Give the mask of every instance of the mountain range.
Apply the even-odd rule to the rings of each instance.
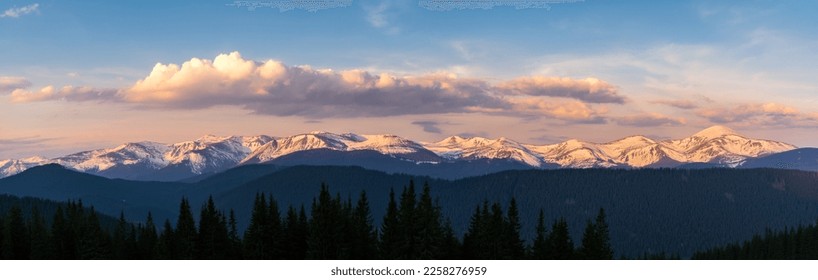
[[[452,179],[512,169],[593,168],[722,167],[740,167],[753,161],[752,167],[780,167],[784,161],[784,166],[805,166],[808,170],[817,165],[816,154],[783,142],[749,138],[723,126],[712,126],[686,138],[671,140],[656,140],[643,136],[632,136],[607,143],[593,143],[574,139],[555,144],[538,145],[521,143],[504,137],[496,139],[452,136],[437,142],[419,142],[388,134],[378,135],[340,134],[318,131],[285,137],[255,136],[235,136],[223,137],[208,135],[195,140],[171,144],[148,142],[126,143],[116,147],[81,152],[57,158],[32,157],[23,159],[0,160],[0,178],[13,175],[35,166],[56,163],[74,170],[106,177],[139,180],[172,181],[200,177],[243,165],[260,163],[282,165],[355,165],[377,170]],[[798,165],[786,164],[789,158],[786,154],[778,161],[766,164],[758,159],[787,151],[807,163]]]

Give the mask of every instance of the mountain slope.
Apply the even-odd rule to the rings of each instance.
[[[20,197],[33,197],[57,201],[80,200],[87,205],[93,205],[97,211],[118,217],[120,211],[127,213],[129,220],[143,220],[149,210],[157,220],[175,219],[176,213],[174,209],[179,202],[188,185],[178,183],[146,182],[111,179],[74,171],[56,164],[50,164],[31,168],[19,174],[6,178],[0,179],[0,193],[8,194]]]
[[[769,168],[792,169],[801,170],[818,171],[818,148],[801,148],[793,150],[779,153],[757,158],[747,159],[739,168]]]
[[[442,160],[435,154],[418,143],[393,135],[367,135],[345,134],[341,135],[325,132],[312,132],[273,140],[260,147],[240,163],[247,164],[268,162],[280,157],[291,154],[311,150],[324,149],[338,151],[351,151],[368,150],[395,157],[415,161],[432,161],[436,162]]]

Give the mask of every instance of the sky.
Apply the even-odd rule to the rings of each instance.
[[[463,0],[458,7],[437,0],[215,1],[12,1],[0,1],[0,159],[38,155],[50,157],[137,141],[177,142],[195,139],[206,134],[285,136],[318,130],[340,133],[394,134],[418,141],[437,141],[451,135],[511,138],[527,144],[548,144],[573,139],[602,143],[637,134],[657,139],[683,138],[712,125],[725,125],[748,136],[787,142],[799,146],[818,147],[818,30],[817,1],[569,1],[547,0],[513,1]]]

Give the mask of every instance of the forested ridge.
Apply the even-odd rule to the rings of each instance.
[[[749,260],[818,260],[818,226],[813,224],[809,225],[801,225],[778,230],[767,229],[764,234],[756,234],[752,239],[741,242],[737,242],[707,250],[700,251],[693,255],[693,259]]]
[[[544,215],[540,214],[534,240],[526,241],[521,238],[519,214],[514,198],[504,210],[499,203],[486,201],[476,206],[465,235],[457,236],[433,199],[427,183],[418,194],[411,180],[398,196],[393,190],[388,196],[388,208],[380,226],[375,226],[366,192],[362,192],[355,200],[331,195],[327,186],[323,185],[307,211],[304,205],[281,208],[274,197],[258,193],[255,198],[249,227],[242,234],[237,228],[237,218],[232,210],[226,213],[217,209],[211,197],[201,207],[197,224],[188,199],[182,199],[175,225],[168,220],[158,227],[149,212],[146,223],[128,223],[123,214],[111,228],[102,227],[96,210],[83,207],[81,201],[56,205],[52,219],[46,219],[39,211],[40,204],[22,203],[20,199],[6,198],[0,222],[0,257],[6,259],[380,259],[613,259],[604,210],[600,209],[596,219],[588,222],[581,242],[577,248],[569,236],[567,224],[563,217],[547,227]],[[31,214],[24,216],[21,206],[28,207]]]
[[[414,178],[416,182],[428,182],[431,194],[442,220],[461,242],[465,242],[476,208],[486,208],[490,214],[495,202],[506,215],[514,198],[519,221],[520,237],[527,246],[534,247],[539,217],[542,211],[549,234],[554,222],[564,218],[572,242],[579,248],[588,220],[594,221],[601,207],[605,210],[611,247],[615,249],[615,258],[653,258],[670,257],[691,258],[694,253],[752,238],[769,230],[813,223],[818,215],[818,173],[789,170],[767,169],[738,170],[730,169],[682,170],[674,169],[614,170],[609,169],[509,171],[453,181],[384,173],[355,167],[303,166],[271,170],[263,166],[248,166],[210,177],[196,183],[164,183],[112,180],[79,173],[54,166],[45,166],[0,180],[0,191],[19,196],[33,196],[60,201],[79,200],[104,214],[116,217],[123,213],[127,222],[146,225],[146,214],[151,213],[159,235],[163,229],[165,219],[175,229],[180,215],[180,200],[185,197],[197,227],[210,195],[216,212],[225,216],[229,226],[231,209],[235,218],[237,235],[244,242],[244,232],[251,226],[255,197],[263,193],[267,204],[273,199],[278,204],[282,225],[291,205],[299,213],[303,205],[306,219],[312,219],[312,202],[318,198],[319,186],[325,182],[331,196],[355,206],[361,193],[366,192],[373,227],[381,232],[389,206],[390,190],[394,190],[398,202],[404,186]],[[40,210],[48,224],[55,213]],[[32,209],[22,205],[24,217]],[[102,225],[104,231],[114,226]],[[422,192],[417,190],[418,201]]]

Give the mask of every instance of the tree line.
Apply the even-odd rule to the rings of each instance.
[[[24,215],[22,207],[12,206],[0,219],[0,258],[9,259],[336,259],[613,259],[604,209],[600,209],[597,219],[588,222],[579,246],[574,246],[565,218],[559,218],[549,228],[541,210],[534,240],[527,242],[521,238],[519,211],[514,198],[504,210],[499,203],[486,201],[476,207],[464,236],[456,236],[448,219],[444,219],[439,204],[432,197],[429,185],[425,183],[418,195],[414,182],[410,181],[400,194],[390,191],[385,215],[379,227],[374,225],[366,192],[361,192],[356,201],[331,195],[326,184],[322,184],[318,196],[314,198],[308,213],[304,206],[288,206],[283,213],[274,197],[260,193],[255,196],[249,227],[242,233],[238,233],[235,213],[231,210],[226,213],[217,209],[212,196],[202,205],[197,223],[188,200],[183,197],[179,206],[179,215],[175,225],[166,219],[161,227],[156,225],[150,213],[144,223],[128,223],[122,213],[114,226],[101,227],[98,215],[92,208],[84,208],[81,202],[71,202],[57,207],[50,222],[32,205],[31,215]]]
[[[818,259],[818,226],[814,225],[800,226],[796,228],[787,228],[778,231],[774,231],[769,229],[762,235],[757,234],[749,240],[742,242],[733,243],[723,246],[701,251],[694,254],[692,259],[711,259],[716,260],[720,259],[741,260],[814,260]]]

